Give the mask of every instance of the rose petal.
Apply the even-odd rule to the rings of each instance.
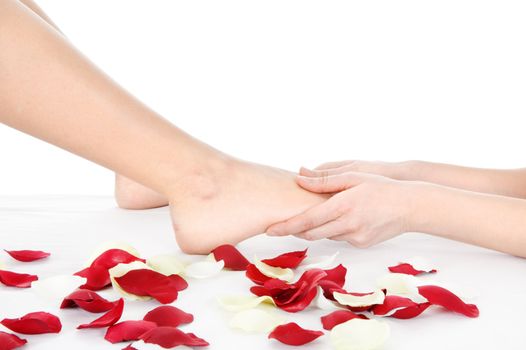
[[[44,279],[33,282],[31,290],[38,296],[46,300],[55,305],[61,302],[67,292],[76,289],[86,281],[84,278],[76,276],[68,275],[60,275]]]
[[[223,260],[225,264],[224,267],[231,270],[238,271],[244,271],[250,263],[239,251],[235,246],[228,244],[222,245],[214,249],[212,252],[214,256],[217,261]]]
[[[129,344],[124,348],[121,350],[138,350],[138,349],[132,346],[132,344]]]
[[[0,323],[12,331],[23,334],[34,334],[55,333],[59,333],[62,327],[61,323],[58,317],[49,313],[43,312],[32,312],[20,318],[12,319],[5,318]]]
[[[297,324],[293,322],[287,324],[281,325],[277,327],[270,333],[268,337],[269,339],[273,338],[284,344],[296,346],[304,345],[313,341],[324,334],[322,331],[307,330],[301,327]]]
[[[224,268],[225,264],[224,260],[216,261],[212,254],[211,259],[209,256],[206,260],[193,263],[187,266],[184,272],[184,275],[191,278],[201,279],[208,278],[212,277],[218,274]]]
[[[410,275],[395,273],[391,273],[385,275],[381,277],[377,280],[377,286],[381,289],[386,290],[386,295],[396,295],[408,298],[417,303],[424,303],[428,301],[418,292],[418,287],[419,280],[415,277]]]
[[[117,302],[114,307],[105,314],[98,318],[88,324],[82,324],[77,327],[77,329],[92,328],[104,328],[112,325],[116,323],[121,317],[123,312],[124,305],[124,301],[121,297]]]
[[[260,272],[258,268],[253,264],[249,264],[247,267],[245,275],[253,282],[259,285],[262,285],[267,281],[271,279],[271,277],[269,277]]]
[[[178,275],[174,275],[166,276],[153,270],[145,269],[141,269],[137,270],[132,270],[120,277],[115,277],[115,280],[125,292],[139,296],[149,296],[164,304],[171,303],[177,299],[178,292],[187,288],[188,284],[183,278]]]
[[[436,273],[437,271],[436,269],[426,270],[418,270],[414,268],[412,264],[406,263],[400,263],[399,265],[393,266],[388,267],[389,271],[395,273],[400,273],[415,276],[426,273]]]
[[[136,257],[140,257],[139,252],[132,246],[125,242],[113,241],[105,242],[96,247],[93,252],[90,258],[84,266],[88,267],[92,264],[94,260],[107,251],[114,249],[125,251],[132,255]]]
[[[113,343],[138,340],[140,336],[148,331],[157,327],[157,325],[153,322],[146,321],[140,320],[135,320],[131,321],[124,321],[113,325],[108,328],[105,335],[105,339],[110,342]]]
[[[323,271],[328,275],[319,281],[320,286],[323,290],[324,296],[328,299],[334,301],[333,292],[334,290],[338,290],[342,289],[345,283],[346,278],[347,270],[342,264],[340,264],[333,269],[325,270]]]
[[[3,350],[10,350],[18,348],[26,344],[27,340],[19,338],[18,336],[4,332],[0,331],[0,349]]]
[[[155,344],[165,348],[171,348],[182,345],[194,347],[207,346],[210,344],[206,341],[198,337],[192,333],[186,333],[176,328],[170,327],[157,327],[141,335],[140,339],[147,343]]]
[[[50,256],[50,253],[45,252],[41,251],[31,250],[10,250],[12,251],[5,250],[11,257],[19,261],[24,262],[31,262],[37,260],[43,259]]]
[[[177,327],[182,324],[187,324],[193,322],[194,318],[192,314],[187,313],[173,306],[160,306],[148,312],[144,317],[143,320],[153,322],[162,327],[166,326],[169,327]]]
[[[460,313],[468,317],[475,318],[479,316],[479,311],[476,305],[472,304],[467,304],[462,301],[458,296],[446,289],[438,286],[426,285],[428,286],[419,286],[418,289],[419,293],[428,300],[430,304],[434,305],[438,305],[455,312]]]
[[[147,259],[146,264],[154,270],[165,275],[180,274],[184,271],[185,267],[183,263],[179,259],[176,255],[170,255],[166,254],[164,255],[158,255]]]
[[[339,254],[339,252],[338,251],[333,254],[334,255],[326,256],[308,257],[304,260],[300,266],[305,269],[311,269],[315,268],[326,269],[330,267],[334,262],[336,258]]]
[[[260,296],[266,295],[271,296],[278,307],[288,312],[297,312],[307,308],[317,295],[317,288],[319,281],[327,275],[322,269],[313,269],[305,272],[296,283],[290,284],[278,279],[270,279],[262,286],[255,286],[250,289],[253,294]]]
[[[292,269],[288,268],[273,267],[259,260],[255,259],[255,265],[258,270],[264,275],[271,278],[276,278],[284,281],[291,282],[294,278],[294,273]]]
[[[217,299],[220,305],[227,311],[236,312],[240,311],[254,308],[263,303],[268,304],[275,306],[273,299],[269,296],[264,296],[258,297],[251,295],[245,295],[243,296],[226,296],[218,297]]]
[[[382,290],[377,290],[370,293],[350,293],[334,292],[333,295],[336,300],[339,304],[357,308],[364,307],[369,307],[373,305],[380,304],[384,303],[385,295]]]
[[[232,328],[241,330],[245,332],[256,333],[265,333],[270,331],[284,322],[284,318],[280,315],[259,309],[247,309],[235,314],[228,324]]]
[[[431,304],[428,302],[419,304],[405,308],[395,311],[392,315],[389,315],[394,318],[401,319],[410,319],[418,316],[426,310]]]
[[[368,319],[365,315],[355,313],[351,311],[347,310],[339,310],[331,313],[327,315],[321,317],[321,321],[324,329],[327,330],[332,330],[335,326],[348,321],[355,318]]]
[[[337,350],[372,350],[381,348],[390,335],[390,330],[387,323],[374,320],[368,320],[357,318],[355,318],[338,325],[333,328],[330,335],[332,346]]]
[[[273,267],[286,268],[290,268],[292,269],[298,267],[301,262],[306,258],[307,254],[307,249],[301,251],[296,251],[285,253],[270,259],[266,259],[262,260],[262,262]]]
[[[107,286],[111,283],[109,272],[110,269],[120,264],[126,264],[137,261],[144,262],[146,261],[121,249],[109,249],[94,259],[94,260],[88,268],[78,271],[75,275],[87,278],[87,283],[81,288],[93,290],[99,290]]]
[[[418,305],[418,304],[408,298],[403,297],[394,295],[386,296],[382,304],[376,305],[370,310],[374,315],[387,317],[392,315],[398,311],[404,309]]]
[[[130,293],[124,290],[116,280],[117,277],[121,277],[125,275],[129,272],[134,270],[149,269],[151,268],[144,263],[139,261],[129,263],[125,264],[119,264],[112,268],[108,271],[110,276],[111,283],[115,291],[129,300],[149,300],[152,298],[149,296],[141,296]]]
[[[64,299],[60,307],[61,308],[69,308],[78,307],[86,311],[94,313],[106,312],[113,308],[117,302],[111,302],[102,297],[95,292],[90,290],[82,289],[78,289],[66,297]]]
[[[7,286],[21,288],[27,288],[31,287],[31,283],[38,280],[38,276],[34,275],[17,273],[9,271],[0,270],[0,282]]]
[[[337,309],[341,307],[336,303],[325,296],[322,288],[321,287],[317,287],[318,291],[313,303],[317,308],[324,310],[328,310]]]

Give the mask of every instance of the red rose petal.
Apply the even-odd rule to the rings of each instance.
[[[111,249],[104,252],[93,261],[89,267],[75,273],[75,275],[86,278],[88,282],[80,288],[95,290],[99,290],[111,284],[108,270],[121,263],[130,263],[136,261],[146,262],[145,260],[137,257],[124,250],[118,249]]]
[[[241,254],[237,248],[229,244],[225,244],[227,245],[222,245],[216,248],[212,251],[216,260],[218,261],[223,260],[225,264],[225,268],[232,270],[238,271],[242,271],[246,270],[248,265],[251,263]]]
[[[383,304],[374,305],[371,310],[372,314],[379,316],[383,316],[387,315],[392,312],[396,309],[404,309],[417,306],[418,304],[408,298],[403,297],[394,295],[389,295],[385,297]]]
[[[103,315],[88,324],[82,324],[77,327],[77,329],[92,328],[101,328],[108,327],[116,323],[121,317],[123,312],[124,305],[124,301],[121,297],[117,302],[113,308]]]
[[[446,289],[438,286],[426,285],[428,286],[418,286],[419,294],[428,300],[430,304],[434,305],[438,305],[455,312],[460,313],[468,317],[474,318],[479,316],[479,311],[476,305],[472,304],[467,304],[463,302],[460,298],[453,293]]]
[[[0,323],[12,331],[23,334],[34,334],[55,333],[59,333],[62,327],[59,318],[49,313],[43,312],[34,312],[17,319],[3,319]]]
[[[157,325],[153,322],[146,321],[140,320],[134,320],[130,321],[124,321],[113,325],[108,328],[105,335],[105,339],[111,343],[115,343],[127,341],[132,341],[139,340],[140,336],[148,331],[157,327]]]
[[[252,293],[258,296],[262,296],[266,295],[272,297],[277,307],[278,307],[287,312],[297,312],[306,308],[317,295],[317,288],[319,281],[325,277],[326,275],[325,271],[318,269],[312,269],[303,273],[303,274],[297,282],[290,284],[278,279],[271,279],[265,282],[263,286],[255,286],[250,289]]]
[[[0,350],[10,350],[18,348],[26,344],[27,340],[19,338],[18,336],[4,332],[0,331]]]
[[[296,268],[306,257],[307,249],[301,251],[295,251],[282,254],[273,258],[269,259],[262,260],[262,262],[266,264],[274,267],[285,268]]]
[[[355,318],[368,319],[365,315],[355,313],[351,311],[345,310],[338,310],[326,315],[321,317],[321,321],[324,329],[327,330],[331,330],[337,325],[348,321]]]
[[[427,303],[415,304],[417,305],[398,310],[394,313],[390,316],[398,319],[409,319],[414,318],[418,316],[426,310],[431,305],[428,301]]]
[[[337,291],[342,289],[345,283],[347,271],[347,269],[341,264],[330,270],[323,270],[327,274],[324,278],[319,281],[319,286],[324,290],[324,295],[327,299],[335,301],[333,296],[333,292]]]
[[[388,267],[389,271],[394,273],[398,273],[412,275],[414,276],[426,273],[435,273],[437,272],[436,268],[429,271],[415,269],[411,264],[407,263],[400,263],[399,265],[393,266]]]
[[[78,289],[66,297],[61,304],[60,308],[69,308],[78,307],[86,311],[94,313],[106,312],[113,308],[117,302],[112,302],[107,300],[99,295],[95,292],[90,290],[84,289]]]
[[[31,283],[38,280],[38,276],[34,275],[26,274],[22,274],[4,270],[0,270],[0,282],[7,286],[21,288],[27,288],[31,287]]]
[[[165,348],[171,348],[182,345],[193,347],[203,346],[207,346],[210,344],[206,341],[198,337],[192,333],[186,333],[176,328],[172,327],[158,327],[148,331],[140,336],[140,339],[147,343],[155,344]]]
[[[191,314],[185,312],[173,306],[160,306],[148,312],[144,317],[143,320],[152,322],[156,323],[160,327],[166,326],[171,327],[177,327],[182,324],[187,324],[193,322],[194,318]]]
[[[263,285],[264,283],[272,278],[267,276],[260,272],[260,270],[253,264],[249,264],[246,269],[246,276],[253,282],[259,285]]]
[[[122,289],[129,293],[140,296],[149,296],[164,304],[171,303],[177,299],[178,292],[187,288],[188,284],[183,278],[178,275],[172,275],[168,276],[149,269],[140,269],[136,270],[132,270],[120,277],[116,277],[115,279]]]
[[[11,251],[5,250],[10,256],[19,261],[24,262],[30,262],[48,257],[51,254],[46,252],[41,251],[27,250],[19,250],[15,251],[13,250]]]
[[[284,344],[296,346],[304,345],[313,341],[324,334],[322,331],[307,330],[301,327],[297,324],[293,322],[278,326],[269,334],[268,338],[271,339],[272,338],[277,340]]]
[[[139,350],[137,349],[136,348],[131,345],[133,344],[129,344],[124,348],[121,350]]]

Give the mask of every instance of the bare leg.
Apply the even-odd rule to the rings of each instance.
[[[52,27],[28,8],[16,0],[0,0],[0,121],[8,125],[84,157],[130,178],[169,198],[176,237],[182,249],[187,252],[204,253],[221,243],[234,243],[264,231],[268,225],[296,214],[322,201],[324,197],[303,191],[295,183],[293,174],[275,169],[234,159],[191,137],[141,103],[110,79],[81,54]]]
[[[168,205],[168,199],[164,196],[143,185],[121,175],[115,173],[115,198],[119,207],[126,209],[144,209],[160,207]],[[31,10],[59,32],[62,33],[60,29],[38,5],[33,0],[20,0],[20,2],[27,6]]]

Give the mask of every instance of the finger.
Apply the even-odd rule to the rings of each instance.
[[[363,174],[352,172],[346,172],[348,173],[333,175],[326,175],[318,177],[297,176],[296,181],[301,187],[312,192],[321,193],[329,193],[340,192],[360,184],[366,180],[367,176]]]
[[[330,238],[334,236],[338,236],[343,235],[350,232],[350,231],[345,222],[342,219],[338,218],[327,223],[317,227],[300,233],[295,235],[296,237],[308,240],[317,240],[326,238]]]
[[[333,168],[320,170],[316,169],[313,170],[302,167],[300,168],[299,175],[310,177],[320,177],[334,175],[342,174],[342,173],[350,171],[351,169],[348,164],[340,167]]]
[[[267,228],[266,232],[268,235],[275,236],[292,235],[312,229],[336,218],[339,213],[336,209],[336,203],[330,199],[321,204],[311,208],[304,212],[283,222],[274,224]]]
[[[315,166],[315,170],[321,170],[335,168],[343,166],[353,161],[351,160],[343,160],[345,161],[340,161],[330,162],[324,163],[316,167]]]

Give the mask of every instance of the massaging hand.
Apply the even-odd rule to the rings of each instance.
[[[297,183],[302,187],[310,191],[320,193],[333,193],[334,195],[325,202],[283,222],[272,225],[267,230],[267,234],[275,236],[292,235],[309,240],[316,240],[324,238],[347,241],[356,247],[367,247],[388,239],[410,230],[411,226],[413,188],[415,184],[411,182],[401,181],[378,175],[348,171],[310,171],[303,169],[297,179]]]

